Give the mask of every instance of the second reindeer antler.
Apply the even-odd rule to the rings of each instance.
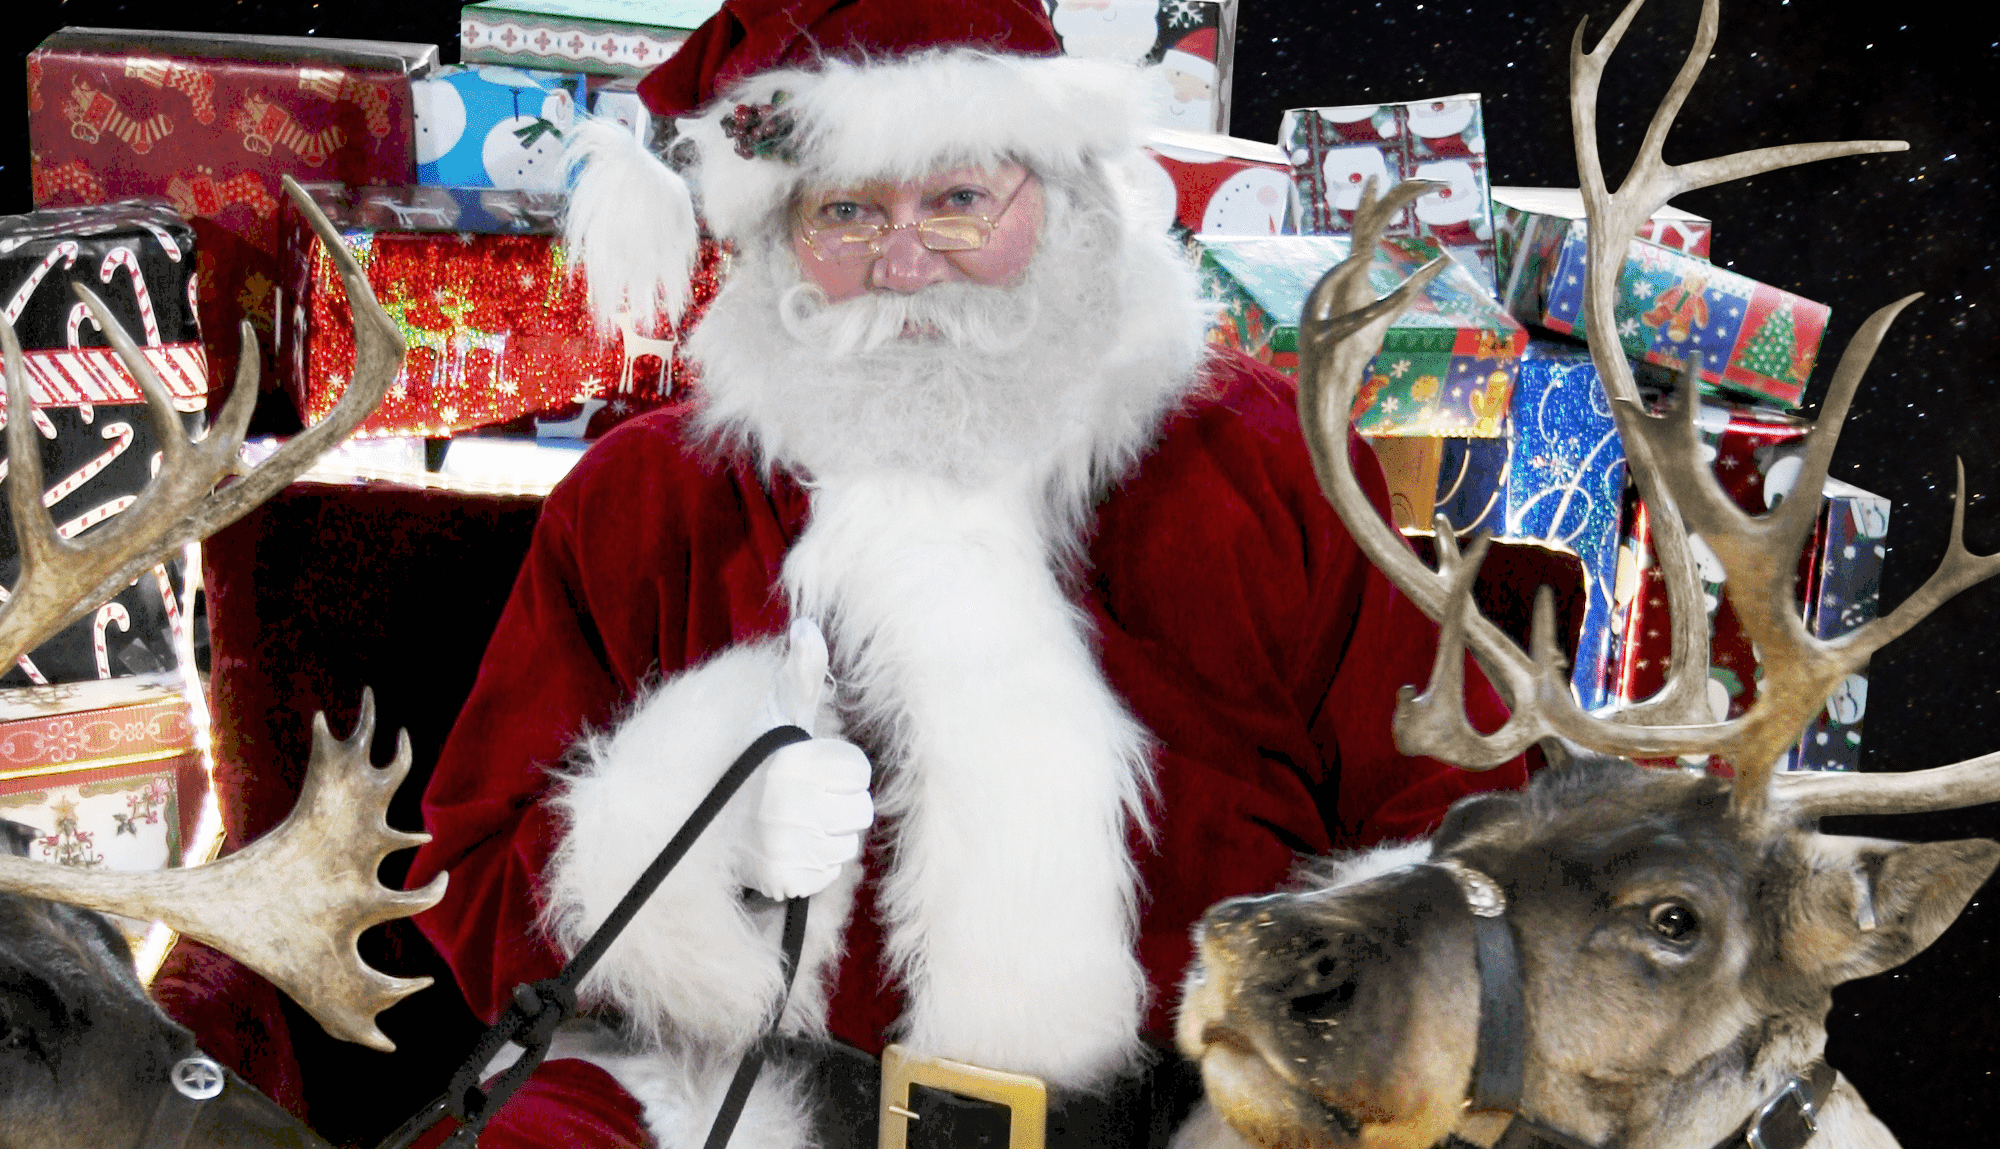
[[[1673,678],[1660,696],[1613,713],[1587,714],[1571,695],[1555,636],[1550,595],[1537,595],[1530,651],[1523,651],[1476,611],[1471,592],[1485,539],[1461,555],[1449,527],[1439,520],[1436,571],[1420,562],[1370,506],[1328,428],[1344,426],[1364,373],[1389,324],[1435,271],[1427,268],[1379,303],[1368,288],[1365,270],[1388,217],[1422,190],[1404,184],[1377,205],[1371,187],[1355,220],[1353,254],[1314,289],[1301,321],[1300,410],[1323,486],[1372,560],[1442,627],[1431,684],[1420,695],[1407,687],[1395,721],[1401,748],[1475,768],[1491,767],[1547,736],[1625,758],[1720,754],[1736,771],[1731,807],[1743,818],[1764,818],[1776,793],[1780,817],[1934,809],[2000,799],[2000,754],[1917,774],[1824,780],[1772,779],[1778,760],[1840,681],[1952,595],[2000,571],[2000,555],[1973,556],[1963,548],[1963,467],[1949,551],[1932,579],[1893,612],[1837,639],[1809,635],[1793,591],[1798,554],[1814,525],[1832,451],[1856,388],[1890,323],[1916,296],[1905,297],[1870,316],[1844,353],[1806,447],[1793,497],[1765,516],[1749,516],[1731,501],[1705,465],[1694,425],[1696,363],[1686,364],[1672,411],[1656,417],[1643,408],[1629,364],[1611,333],[1619,272],[1640,225],[1681,192],[1820,159],[1906,149],[1900,141],[1859,141],[1770,147],[1674,166],[1662,160],[1663,141],[1713,45],[1718,24],[1717,0],[1705,0],[1695,44],[1651,122],[1631,171],[1615,193],[1607,187],[1596,143],[1595,104],[1605,65],[1644,0],[1632,0],[1594,51],[1584,52],[1581,26],[1572,47],[1572,115],[1589,232],[1584,325],[1640,495],[1650,507],[1674,625]],[[1688,534],[1697,532],[1726,570],[1727,592],[1764,669],[1756,702],[1737,719],[1709,723],[1700,700],[1708,663],[1706,628]],[[1470,726],[1461,697],[1464,651],[1469,648],[1514,708],[1507,724],[1489,736]]]

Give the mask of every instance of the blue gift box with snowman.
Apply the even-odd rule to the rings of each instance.
[[[419,183],[428,186],[470,186],[533,190],[559,190],[564,142],[585,99],[585,77],[580,73],[547,72],[492,65],[445,67],[412,84]]]

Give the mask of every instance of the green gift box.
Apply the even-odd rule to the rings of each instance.
[[[674,53],[691,32],[720,8],[720,0],[484,0],[461,9],[461,61],[611,76],[641,77]]]
[[[1390,328],[1355,404],[1353,419],[1356,429],[1371,436],[1411,435],[1490,438],[1499,436],[1527,342],[1526,329],[1504,311],[1470,270],[1453,260]],[[1204,237],[1200,239],[1203,284],[1219,309],[1209,332],[1209,342],[1235,348],[1291,375],[1298,365],[1298,320],[1309,292],[1326,271],[1347,257],[1351,244],[1348,236]],[[1437,241],[1421,237],[1393,237],[1382,240],[1368,275],[1376,296],[1386,296],[1417,270],[1444,253]]]

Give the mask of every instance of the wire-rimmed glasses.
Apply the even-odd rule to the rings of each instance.
[[[834,263],[853,263],[878,256],[887,237],[900,230],[913,229],[919,242],[928,250],[943,253],[965,252],[982,249],[990,242],[993,229],[1006,214],[1021,191],[1033,177],[1029,176],[1021,181],[996,211],[987,215],[940,215],[893,225],[874,223],[847,223],[813,227],[803,218],[799,219],[800,234],[818,261]]]

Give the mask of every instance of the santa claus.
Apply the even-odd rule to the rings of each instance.
[[[773,1027],[785,1038],[751,1095],[736,1145],[874,1145],[879,1114],[912,1143],[945,1149],[1030,1119],[1031,1102],[993,1102],[995,1079],[1045,1098],[1051,1144],[1158,1145],[1197,1098],[1193,1078],[1169,1051],[1174,994],[1196,916],[1216,899],[1280,884],[1301,855],[1422,832],[1464,790],[1522,782],[1520,766],[1475,776],[1395,752],[1388,719],[1399,685],[1426,680],[1436,632],[1368,566],[1317,489],[1284,377],[1203,346],[1206,306],[1166,227],[1173,205],[1150,201],[1131,69],[1059,57],[1047,17],[1033,0],[938,3],[734,0],[642,89],[656,114],[680,116],[675,175],[611,127],[579,131],[569,238],[605,311],[676,302],[700,217],[734,252],[726,282],[687,346],[701,373],[696,403],[629,422],[600,441],[547,501],[531,552],[425,801],[431,833],[409,880],[451,872],[447,899],[421,919],[474,1008],[490,1018],[586,938],[747,743],[786,722],[814,735],[775,753],[666,880],[582,988],[587,1010],[481,1139],[490,1146],[698,1144],[744,1051]],[[781,898],[810,897],[803,961],[788,999],[780,950]],[[874,1056],[895,1041],[897,1072],[952,1084],[880,1097]]]

